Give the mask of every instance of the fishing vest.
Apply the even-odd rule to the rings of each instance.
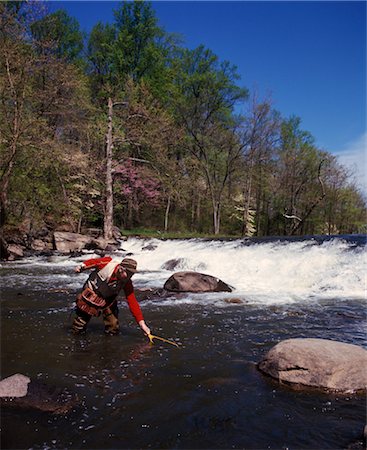
[[[77,297],[76,303],[78,308],[89,315],[94,316],[99,316],[102,310],[105,310],[112,304],[119,293],[124,287],[129,279],[128,278],[120,280],[108,281],[112,275],[114,267],[106,267],[103,269],[93,271],[88,278],[87,282],[83,285],[83,290]]]
[[[119,280],[108,281],[109,278],[103,279],[101,275],[101,271],[95,269],[90,275],[87,281],[84,286],[84,288],[88,287],[94,291],[97,295],[103,298],[108,301],[114,299],[124,287],[128,280],[128,278]]]

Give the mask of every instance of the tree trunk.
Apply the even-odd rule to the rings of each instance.
[[[214,233],[216,235],[218,235],[220,231],[220,203],[213,200],[213,215]]]
[[[242,230],[242,237],[246,236],[248,232],[248,222],[250,205],[250,201],[252,193],[252,169],[247,180],[247,184],[246,189],[244,193],[244,198],[245,204],[244,202],[243,216],[242,221],[243,219]]]
[[[133,202],[131,198],[131,197],[128,198],[127,207],[128,208],[127,215],[127,228],[131,229],[132,227],[133,229]]]
[[[195,216],[195,225],[196,231],[200,225],[201,219],[201,196],[200,192],[198,192],[197,199],[196,211]]]
[[[195,221],[195,192],[193,191],[191,191],[191,215],[190,230],[193,231],[194,231]]]
[[[168,230],[168,224],[169,214],[171,203],[171,197],[169,194],[168,198],[165,213],[164,231],[167,232]]]
[[[244,200],[242,222],[243,220],[241,233],[242,237],[246,236],[248,232],[248,226],[249,212],[252,194],[253,182],[254,159],[253,153],[251,156],[249,167],[248,176],[246,181],[246,185],[243,192],[244,196]]]
[[[108,240],[112,238],[113,234],[113,190],[112,167],[113,136],[113,127],[112,123],[113,115],[113,103],[111,97],[108,100],[108,127],[106,137],[106,199],[104,217],[104,238]]]
[[[77,232],[78,233],[80,234],[81,233],[82,223],[83,215],[81,214],[78,221]]]

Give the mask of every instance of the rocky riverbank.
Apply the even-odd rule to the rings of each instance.
[[[0,231],[0,259],[10,261],[31,255],[41,255],[50,254],[56,252],[60,254],[68,254],[72,255],[83,250],[94,250],[101,252],[107,252],[111,253],[119,248],[119,241],[126,239],[116,226],[113,231],[113,237],[110,241],[103,238],[103,230],[95,228],[84,229],[82,233],[76,233],[65,230],[65,227],[55,230],[50,230],[46,227],[35,232],[31,232],[21,227],[7,227]]]

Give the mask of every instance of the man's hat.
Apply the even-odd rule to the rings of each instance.
[[[127,272],[136,273],[137,271],[137,263],[134,259],[128,258],[124,258],[121,262],[120,264]]]

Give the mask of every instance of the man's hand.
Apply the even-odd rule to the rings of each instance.
[[[149,328],[146,324],[144,320],[140,320],[142,321],[139,321],[139,325],[142,330],[146,335],[150,335],[151,333],[150,329]]]
[[[77,273],[80,273],[82,270],[83,266],[82,265],[80,265],[78,266],[73,270]]]

